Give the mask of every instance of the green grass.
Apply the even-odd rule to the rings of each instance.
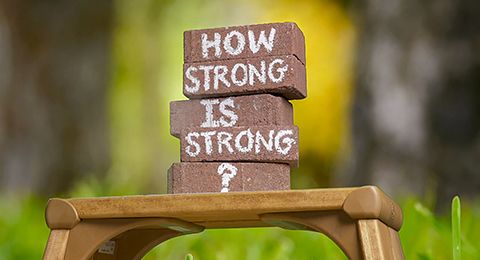
[[[253,228],[249,229],[237,229],[207,230],[200,234],[194,234],[172,239],[158,246],[147,255],[146,259],[190,259],[188,254],[192,255],[193,259],[325,259],[346,259],[340,249],[325,236],[307,231],[291,231],[278,228]],[[452,204],[452,215],[437,216],[426,206],[416,199],[406,199],[401,203],[404,215],[404,224],[401,230],[400,235],[406,259],[459,259],[460,254],[465,259],[480,259],[480,203],[470,204],[463,202],[461,209],[459,200],[455,199]],[[0,260],[7,259],[40,259],[47,239],[49,231],[44,222],[44,206],[46,201],[36,198],[27,198],[22,200],[8,199],[0,199]],[[460,217],[462,225],[460,230]]]
[[[461,211],[460,200],[458,196],[455,196],[452,202],[451,218],[452,220],[452,244],[453,256],[453,260],[460,260],[461,258]]]

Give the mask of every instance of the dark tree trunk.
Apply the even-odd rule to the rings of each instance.
[[[0,3],[0,190],[23,192],[35,192],[47,195],[54,194],[68,190],[76,180],[89,174],[101,174],[106,172],[109,164],[109,146],[106,109],[106,92],[109,81],[109,71],[113,8],[112,1],[49,1],[5,0]]]
[[[353,126],[352,131],[354,146],[350,169],[346,177],[347,183],[356,185],[370,183],[377,184],[389,192],[397,195],[412,191],[418,194],[435,191],[440,206],[448,204],[452,195],[457,193],[466,196],[472,196],[480,190],[480,2],[475,0],[382,1],[366,0],[355,6],[359,39],[357,70],[357,80],[353,110]]]

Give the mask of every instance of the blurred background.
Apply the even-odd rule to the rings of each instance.
[[[342,0],[240,0],[232,1],[212,0],[66,1],[0,0],[0,211],[0,259],[35,259],[40,257],[48,235],[43,219],[44,207],[48,197],[97,196],[161,193],[166,192],[166,172],[171,163],[179,161],[179,141],[169,134],[169,101],[185,99],[182,92],[183,30],[259,23],[295,21],[306,37],[308,98],[294,102],[295,123],[300,129],[300,168],[292,170],[292,188],[299,189],[373,184],[379,186],[404,206],[405,224],[401,234],[407,259],[445,259],[441,249],[450,245],[448,214],[452,196],[459,194],[464,206],[466,231],[463,235],[466,255],[479,257],[480,223],[480,207],[477,199],[480,188],[480,2],[473,0],[427,0],[356,1]],[[302,250],[334,250],[328,256],[344,257],[331,242],[284,231],[226,231],[175,239],[155,251],[173,254],[172,259],[188,252],[200,252],[200,259],[239,259],[262,259],[265,255],[251,253],[247,237],[266,240],[255,252],[280,252],[273,259],[302,259],[301,246],[311,239],[326,246]],[[226,234],[244,237],[236,247],[230,246],[212,257],[206,257],[211,250],[198,244],[208,237],[219,244]],[[416,241],[424,225],[424,242]]]

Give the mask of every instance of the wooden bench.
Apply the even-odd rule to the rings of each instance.
[[[278,227],[299,230],[309,230],[323,233],[333,240],[350,259],[404,259],[398,232],[402,223],[402,213],[400,207],[378,188],[373,186],[355,188],[321,189],[280,191],[163,195],[126,196],[93,198],[51,199],[48,203],[46,211],[46,222],[51,231],[44,254],[44,259],[139,259],[155,246],[166,240],[177,236],[199,232],[211,228]]]

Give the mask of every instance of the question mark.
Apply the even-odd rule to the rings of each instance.
[[[217,172],[222,178],[222,187],[221,192],[229,192],[229,186],[231,179],[232,179],[236,176],[238,169],[233,165],[229,163],[223,163],[221,164],[220,164],[217,170]]]

